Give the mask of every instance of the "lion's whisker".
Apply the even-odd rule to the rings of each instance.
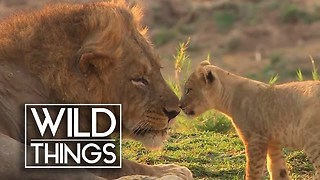
[[[150,130],[152,128],[148,125],[150,125],[149,122],[145,121],[141,121],[137,123],[133,129],[131,133],[131,134],[140,135]]]

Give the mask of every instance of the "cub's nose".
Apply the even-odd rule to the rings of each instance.
[[[176,117],[180,112],[180,110],[168,110],[165,108],[163,108],[163,110],[166,116],[168,117],[169,121]]]

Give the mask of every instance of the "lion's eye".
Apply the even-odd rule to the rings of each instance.
[[[186,88],[185,93],[186,95],[189,94],[192,89],[190,88]]]
[[[136,78],[131,80],[131,81],[134,85],[141,86],[145,86],[149,84],[149,83],[145,78],[141,77],[142,78]]]

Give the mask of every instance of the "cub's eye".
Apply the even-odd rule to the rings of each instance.
[[[131,80],[132,83],[137,86],[147,86],[149,83],[145,78],[141,77],[142,78],[136,78]]]
[[[185,91],[186,96],[188,94],[189,94],[192,89],[191,88],[186,88]]]

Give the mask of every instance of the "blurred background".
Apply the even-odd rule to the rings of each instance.
[[[213,63],[235,73],[255,79],[267,82],[271,76],[278,74],[280,82],[288,81],[296,79],[296,70],[300,68],[306,80],[311,78],[311,72],[312,66],[309,55],[314,58],[316,65],[320,63],[320,1],[314,0],[308,0],[304,1],[298,0],[236,0],[135,0],[135,2],[144,6],[145,16],[143,22],[144,25],[149,27],[149,35],[157,51],[162,56],[164,68],[163,73],[166,78],[172,77],[174,73],[174,59],[173,57],[180,42],[185,42],[190,37],[189,47],[187,52],[191,61],[191,70],[195,67],[194,65],[203,60],[210,54]],[[3,18],[7,16],[12,12],[16,10],[26,10],[39,8],[44,5],[49,3],[66,2],[90,2],[90,0],[15,0],[0,0],[0,17]]]
[[[178,95],[181,90],[180,81],[184,80],[200,61],[207,59],[209,54],[211,62],[227,70],[240,75],[265,82],[270,82],[271,77],[278,75],[278,82],[287,82],[297,79],[297,70],[303,74],[304,80],[313,79],[312,74],[320,64],[320,0],[314,0],[181,0],[128,0],[133,3],[141,4],[144,8],[145,15],[142,24],[148,27],[150,38],[162,60],[164,77]],[[123,156],[128,159],[148,164],[171,163],[182,165],[187,167],[193,172],[195,179],[207,180],[218,179],[233,179],[244,180],[245,156],[244,146],[237,135],[229,119],[217,112],[211,111],[192,120],[186,118],[182,113],[176,118],[177,122],[171,130],[171,136],[161,151],[151,151],[144,148],[139,142],[129,141],[123,141]],[[284,149],[291,179],[309,179],[315,171],[304,152]],[[22,11],[40,8],[48,3],[67,2],[91,2],[87,0],[0,0],[0,19],[6,17],[14,11]],[[311,64],[311,56],[314,60],[315,64]],[[269,178],[266,172],[265,179]],[[315,77],[320,78],[319,74]],[[181,44],[190,41],[186,44]]]

